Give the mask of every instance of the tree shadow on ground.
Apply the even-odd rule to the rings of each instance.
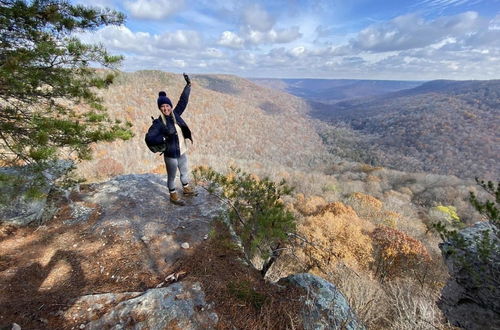
[[[81,265],[81,256],[75,252],[69,251],[57,250],[45,266],[38,262],[34,262],[23,267],[19,267],[10,277],[0,279],[3,288],[0,300],[0,310],[8,316],[2,317],[2,322],[16,322],[23,328],[46,328],[49,317],[48,312],[65,307],[67,298],[79,295],[86,286],[86,280]],[[52,272],[56,272],[50,282],[56,282],[52,285],[45,283],[49,278]]]

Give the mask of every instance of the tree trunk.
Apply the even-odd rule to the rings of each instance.
[[[279,242],[278,245],[273,250],[271,256],[264,264],[262,268],[261,273],[262,277],[264,278],[267,272],[280,255],[281,253],[280,246]]]

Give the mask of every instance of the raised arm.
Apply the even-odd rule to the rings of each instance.
[[[182,115],[188,103],[190,94],[191,84],[190,79],[188,75],[184,73],[184,77],[186,81],[186,85],[184,89],[176,106],[173,111],[179,115]]]

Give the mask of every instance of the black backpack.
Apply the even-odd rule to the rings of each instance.
[[[147,146],[152,152],[157,153],[162,153],[166,151],[166,145],[165,143],[159,144],[154,144],[153,142],[155,137],[153,133],[154,133],[153,129],[152,129],[154,124],[152,124],[148,130],[148,131],[145,136],[145,141]],[[154,117],[151,117],[154,122]]]

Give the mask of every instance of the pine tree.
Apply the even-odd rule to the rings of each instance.
[[[90,143],[102,141],[111,141],[117,138],[126,139],[131,137],[130,124],[110,120],[100,98],[96,94],[96,89],[108,87],[118,73],[114,70],[122,60],[122,56],[111,56],[102,45],[89,45],[83,43],[75,37],[76,33],[95,30],[100,26],[123,23],[125,18],[123,14],[107,9],[99,9],[86,7],[59,0],[0,0],[0,166],[19,165],[31,165],[39,171],[50,166],[52,161],[64,157],[79,160],[91,158]],[[97,70],[89,66],[100,65],[103,69]]]
[[[231,167],[231,172],[226,176],[210,168],[198,167],[192,172],[196,180],[206,180],[209,184],[207,190],[211,193],[216,195],[228,205],[226,214],[237,235],[241,238],[247,256],[251,259],[257,255],[265,259],[260,274],[264,277],[271,266],[277,259],[288,242],[288,235],[296,231],[296,220],[292,213],[288,210],[282,200],[283,196],[292,194],[293,189],[283,179],[279,184],[267,178],[261,179],[238,168]]]
[[[470,197],[469,199],[474,208],[481,214],[490,222],[495,226],[499,227],[500,223],[500,213],[498,207],[500,203],[500,182],[497,182],[496,185],[491,181],[486,182],[477,178],[476,177],[476,182],[488,193],[493,197],[494,197],[494,201],[487,200],[484,202],[479,201],[474,193],[470,191]]]

